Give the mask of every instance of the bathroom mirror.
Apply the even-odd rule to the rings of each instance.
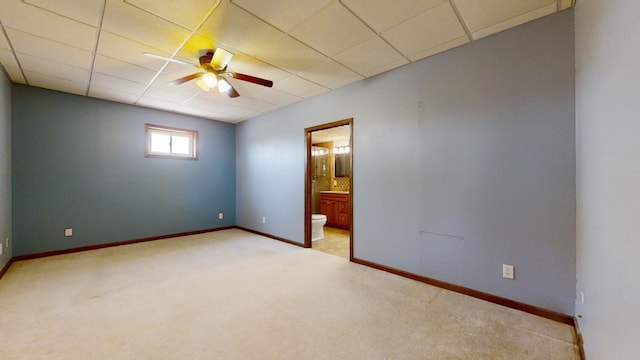
[[[335,154],[335,177],[350,177],[350,162],[349,153],[343,153],[341,154]]]

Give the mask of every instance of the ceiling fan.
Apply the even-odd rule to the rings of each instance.
[[[273,87],[272,81],[240,73],[227,71],[227,67],[233,56],[233,54],[221,48],[217,48],[213,51],[207,51],[205,55],[199,57],[199,64],[191,63],[146,52],[143,55],[172,62],[199,68],[201,71],[174,80],[168,83],[176,86],[186,82],[197,79],[196,84],[205,91],[209,91],[210,89],[217,88],[219,92],[226,93],[229,97],[234,98],[240,95],[225,78],[228,77],[268,87]]]

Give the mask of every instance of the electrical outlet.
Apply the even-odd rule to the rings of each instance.
[[[266,217],[263,216],[262,219],[262,223],[266,223]]]
[[[221,211],[218,215],[218,219],[222,220],[224,217],[224,215]]]
[[[71,228],[66,228],[64,231],[64,235],[65,237],[69,237],[73,236],[73,229]]]
[[[502,270],[502,274],[503,278],[512,279],[514,279],[514,266],[512,265],[503,264]]]

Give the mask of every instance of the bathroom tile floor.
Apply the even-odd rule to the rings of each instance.
[[[312,248],[316,250],[349,259],[349,238],[350,234],[349,230],[346,230],[324,226],[324,239],[316,241],[312,243]]]

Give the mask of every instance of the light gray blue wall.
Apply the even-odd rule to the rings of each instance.
[[[637,305],[640,298],[640,233],[638,224],[640,217],[640,119],[640,103],[638,99],[640,79],[640,43],[638,39],[640,2],[619,0],[604,1],[592,0],[579,0],[576,6],[576,110],[577,134],[577,289],[584,294],[584,304],[579,296],[576,304],[576,313],[580,315],[579,324],[584,337],[586,358],[590,360],[638,358],[638,340],[640,336],[640,310]]]
[[[235,225],[235,125],[52,91],[15,84],[13,89],[13,204],[14,256],[161,235]],[[199,161],[144,158],[145,123],[199,130]],[[63,236],[66,227],[74,228],[74,236],[69,238]],[[218,212],[224,212],[225,218],[218,221]]]
[[[11,85],[2,68],[0,70],[0,244],[3,248],[3,253],[0,257],[0,270],[5,266],[12,256],[13,241],[12,240],[12,217],[11,184]],[[5,242],[6,238],[10,238],[9,247],[6,247]]]
[[[347,118],[354,118],[354,165],[353,170],[355,257],[367,260],[567,314],[573,315],[575,288],[575,165],[573,12],[565,11],[401,68],[307,100],[238,125],[236,133],[237,169],[237,221],[239,225],[302,243],[304,234],[304,128]],[[516,279],[512,281],[501,278],[502,263],[515,265]],[[268,218],[265,224],[260,223],[261,216]]]

